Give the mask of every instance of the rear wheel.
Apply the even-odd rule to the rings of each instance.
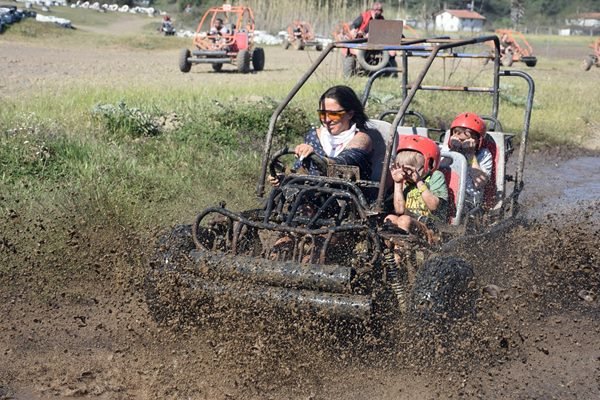
[[[343,74],[345,78],[349,78],[356,74],[356,61],[355,57],[349,55],[343,58]]]
[[[323,50],[323,46],[322,43],[317,43],[315,47],[316,51],[321,51]]]
[[[223,64],[221,63],[215,63],[211,65],[213,70],[216,72],[220,72],[222,70]]]
[[[283,39],[282,43],[282,47],[286,50],[289,49],[290,45],[290,43],[287,39]]]
[[[250,53],[246,50],[240,50],[236,57],[237,71],[243,73],[248,73],[250,70]]]
[[[253,52],[252,53],[252,64],[254,71],[261,71],[264,69],[265,61],[265,56],[264,49],[262,48],[255,48]]]
[[[581,68],[585,71],[587,71],[591,69],[591,68],[594,64],[594,58],[591,56],[589,56],[584,59],[582,65],[581,63]]]
[[[191,53],[189,49],[181,49],[179,59],[179,65],[180,71],[186,73],[190,71],[192,65],[189,61],[190,56],[191,58]]]
[[[464,260],[454,257],[435,257],[428,260],[418,271],[411,294],[410,313],[417,321],[422,320],[437,322],[458,319],[474,313],[477,291],[471,286],[474,276],[473,269]]]

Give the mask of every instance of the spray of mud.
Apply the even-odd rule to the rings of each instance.
[[[446,380],[462,383],[451,390],[464,394],[486,393],[481,386],[481,371],[490,371],[513,363],[526,364],[537,335],[539,323],[558,316],[577,315],[580,320],[594,322],[599,314],[597,295],[600,290],[599,252],[597,244],[599,237],[597,204],[588,204],[577,213],[550,214],[540,218],[519,221],[512,225],[492,233],[469,238],[446,251],[446,256],[461,257],[474,267],[478,297],[474,313],[461,319],[434,323],[400,318],[389,320],[383,330],[375,334],[367,327],[345,325],[293,315],[272,314],[258,309],[242,310],[223,309],[218,317],[210,320],[196,319],[193,324],[181,323],[175,329],[178,333],[204,339],[218,359],[217,368],[235,376],[235,383],[245,395],[258,398],[267,395],[277,398],[300,398],[307,396],[317,398],[349,398],[350,392],[343,382],[350,381],[372,394],[378,393],[372,385],[372,379],[376,376],[385,387],[397,386],[398,380],[415,378],[430,389],[428,396],[432,396],[443,387]],[[538,350],[543,353],[551,351],[541,346]]]
[[[94,226],[84,230],[75,215],[41,217],[33,221],[19,221],[18,211],[3,216],[0,238],[1,283],[0,304],[0,398],[103,398],[178,399],[227,398],[353,399],[444,398],[455,396],[494,398],[595,398],[600,396],[599,314],[600,270],[598,195],[570,201],[569,206],[544,212],[535,207],[546,207],[544,201],[527,201],[523,220],[507,228],[460,242],[446,254],[464,259],[473,266],[478,297],[474,314],[452,323],[431,325],[420,321],[389,321],[386,329],[375,334],[361,326],[334,325],[293,315],[275,315],[257,310],[222,314],[210,321],[154,323],[143,295],[150,241],[139,232],[116,230],[111,226]],[[48,231],[55,238],[66,238],[60,252],[48,244]],[[567,191],[550,185],[550,193]]]

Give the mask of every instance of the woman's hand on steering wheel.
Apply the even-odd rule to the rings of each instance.
[[[308,160],[312,161],[312,163],[317,169],[321,175],[327,175],[327,163],[326,159],[318,155],[314,150],[313,146],[304,143],[296,146],[294,152],[298,158],[298,159],[303,165],[308,166]]]
[[[319,156],[315,153],[311,145],[302,144],[297,146],[294,151],[289,151],[287,147],[275,153],[272,158],[269,164],[269,175],[267,178],[270,184],[275,187],[279,186],[283,177],[285,176],[285,170],[283,162],[279,159],[284,156],[290,154],[295,154],[298,159],[297,161],[301,161],[305,166],[308,165],[308,161],[312,161],[322,176],[323,175],[327,175],[327,163],[326,159]],[[291,172],[296,172],[293,168]]]
[[[308,144],[303,143],[298,145],[294,148],[294,152],[296,155],[300,160],[301,161],[307,158],[313,153],[314,153],[314,147]]]

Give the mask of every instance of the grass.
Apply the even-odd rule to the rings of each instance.
[[[7,35],[24,42],[37,43],[42,43],[50,47],[73,46],[81,47],[88,46],[92,47],[140,50],[158,50],[173,49],[184,47],[189,43],[189,39],[171,37],[167,38],[156,33],[157,23],[149,23],[143,27],[144,32],[140,34],[106,35],[99,34],[88,28],[71,30],[63,28],[51,23],[41,23],[29,19],[10,26]],[[132,16],[136,18],[148,18],[146,17]]]
[[[66,208],[90,221],[118,222],[140,228],[169,225],[179,221],[188,221],[201,209],[225,199],[232,209],[255,207],[254,191],[261,157],[263,139],[273,109],[300,76],[291,75],[276,84],[259,76],[242,80],[236,74],[224,75],[222,81],[192,86],[180,76],[174,77],[165,91],[164,81],[117,83],[73,79],[49,84],[45,90],[5,99],[0,110],[0,188],[2,195],[0,213],[7,215],[13,208],[30,215],[59,213]],[[534,145],[580,145],[598,132],[600,109],[600,71],[594,70],[584,73],[579,68],[580,59],[541,56],[537,68],[527,69],[536,82],[535,108],[532,119],[531,138]],[[25,21],[12,27],[0,40],[47,43],[53,46],[111,48],[150,51],[178,49],[185,40],[161,37],[150,32],[128,36],[100,35]],[[467,109],[488,115],[491,105],[489,96],[473,96],[456,92],[448,96],[420,91],[412,108],[425,114],[431,126],[443,127],[454,115]],[[316,97],[335,80],[318,75],[300,93],[280,125],[281,140],[278,144],[299,142],[308,125],[316,123],[314,113]],[[475,85],[490,85],[484,69],[478,62],[463,63],[439,62],[434,67],[440,75],[430,84],[450,84],[466,80]],[[526,88],[519,81],[502,83],[501,117],[506,131],[518,131],[523,118],[522,105]],[[398,81],[388,81],[374,87],[368,111],[371,116],[401,104]],[[61,8],[62,16],[84,24],[100,26],[111,21]],[[587,38],[570,39],[550,37],[535,37],[531,42],[565,46],[586,46]],[[346,82],[358,90],[364,86],[366,78],[357,78]]]

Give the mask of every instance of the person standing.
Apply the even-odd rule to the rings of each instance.
[[[383,5],[379,2],[375,2],[370,9],[365,11],[354,20],[351,25],[351,32],[354,38],[360,38],[368,36],[369,26],[371,20],[384,20],[383,11]]]

